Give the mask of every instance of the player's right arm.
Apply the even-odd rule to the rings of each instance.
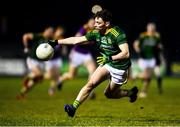
[[[79,37],[71,37],[64,39],[58,40],[58,44],[64,44],[71,45],[72,44],[73,45],[82,43],[88,41],[86,37],[85,36],[81,36]]]
[[[26,53],[29,51],[28,46],[29,39],[30,40],[34,39],[33,38],[33,34],[31,33],[26,33],[25,35],[24,33],[22,40],[23,38],[24,51]]]
[[[87,33],[85,36],[75,37],[71,37],[55,41],[52,41],[48,40],[48,43],[53,47],[54,47],[58,44],[72,45],[79,44],[87,43],[87,41],[95,40],[97,35],[97,34],[93,32],[91,32]],[[88,43],[90,43],[89,41]]]
[[[133,47],[136,52],[136,53],[140,53],[140,48],[139,43],[140,45],[139,40],[135,40],[134,45],[133,43]]]

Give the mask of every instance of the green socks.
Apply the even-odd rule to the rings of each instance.
[[[80,105],[80,102],[76,100],[73,102],[73,106],[76,110]]]

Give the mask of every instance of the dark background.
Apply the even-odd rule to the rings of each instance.
[[[132,49],[132,44],[134,40],[138,37],[139,33],[144,31],[146,26],[147,22],[152,21],[157,24],[157,30],[161,33],[162,41],[164,45],[165,51],[165,55],[168,62],[175,61],[179,61],[180,56],[179,49],[180,45],[179,32],[179,23],[180,10],[178,6],[178,2],[170,1],[153,1],[155,0],[148,1],[118,0],[54,0],[42,1],[36,0],[13,1],[8,0],[4,1],[1,1],[0,9],[1,13],[0,19],[1,25],[0,41],[1,43],[0,53],[1,57],[13,57],[20,58],[24,56],[22,51],[23,47],[22,42],[22,35],[26,32],[39,32],[43,31],[44,27],[48,25],[54,25],[52,26],[62,25],[65,27],[66,31],[65,37],[73,36],[79,28],[92,14],[91,9],[93,5],[98,4],[105,8],[109,10],[113,13],[113,19],[114,23],[122,28],[126,32],[132,53],[133,58],[137,56]],[[7,31],[3,31],[2,27],[4,17],[6,19],[6,23]]]

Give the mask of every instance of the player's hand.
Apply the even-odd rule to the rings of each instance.
[[[58,40],[47,40],[47,43],[53,47],[54,48],[57,44],[58,46]]]
[[[111,61],[112,61],[112,57],[110,56],[106,56],[106,55],[101,53],[102,56],[97,57],[97,62],[99,65],[103,65]]]

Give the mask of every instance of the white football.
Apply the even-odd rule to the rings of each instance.
[[[96,14],[97,12],[102,10],[102,7],[99,5],[94,5],[91,10],[92,12],[92,13]]]
[[[54,54],[54,50],[51,45],[50,45],[47,43],[43,43],[39,45],[36,50],[36,55],[39,59],[44,60],[48,60],[52,58]]]

